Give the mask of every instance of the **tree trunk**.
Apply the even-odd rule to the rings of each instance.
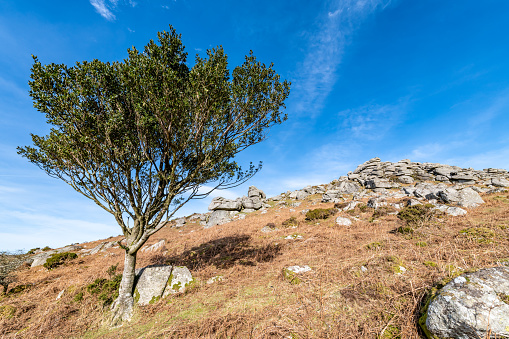
[[[112,312],[111,326],[117,326],[123,321],[130,321],[133,313],[134,302],[133,293],[135,276],[136,254],[130,254],[127,250],[125,253],[124,269],[119,291],[119,296],[111,306]]]

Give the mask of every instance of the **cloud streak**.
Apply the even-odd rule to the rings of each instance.
[[[337,71],[342,59],[343,54],[349,38],[355,30],[368,16],[391,3],[387,0],[339,0],[331,4],[332,9],[320,18],[319,28],[317,32],[309,36],[310,43],[309,50],[299,68],[299,76],[296,82],[296,97],[301,99],[295,104],[297,113],[314,115],[323,108],[324,102],[337,80]]]
[[[113,21],[117,18],[116,17],[108,7],[105,2],[104,0],[90,0],[90,3],[100,15],[109,21]],[[112,1],[113,6],[117,5],[116,4],[116,1]]]

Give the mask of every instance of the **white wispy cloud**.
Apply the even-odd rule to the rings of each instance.
[[[343,126],[342,131],[347,130],[356,138],[368,140],[375,140],[383,138],[386,134],[394,125],[398,123],[405,112],[407,104],[406,100],[403,100],[399,103],[395,104],[377,105],[379,104],[367,105],[352,109],[348,109],[340,112],[338,114],[341,118]]]
[[[321,17],[318,32],[309,36],[310,45],[309,50],[298,70],[300,75],[297,77],[295,87],[299,101],[295,104],[297,112],[314,115],[322,108],[325,100],[331,91],[333,86],[337,80],[337,70],[340,63],[349,38],[355,30],[365,19],[379,8],[383,9],[389,4],[390,0],[338,0],[331,4],[331,10]]]
[[[110,21],[115,21],[116,17],[110,9],[109,9],[104,0],[90,0],[91,5],[92,5],[101,16]],[[114,5],[112,6],[116,6],[116,1],[109,1]]]

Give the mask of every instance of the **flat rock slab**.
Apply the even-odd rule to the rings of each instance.
[[[509,338],[509,267],[495,267],[480,270],[474,273],[466,273],[456,278],[447,284],[430,303],[427,313],[426,326],[430,333],[440,338],[455,338],[459,339],[482,338],[487,338],[487,330],[491,329],[491,338]]]

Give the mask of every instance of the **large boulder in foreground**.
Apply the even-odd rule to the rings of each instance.
[[[183,292],[188,285],[192,282],[193,278],[189,270],[185,267],[162,265],[153,265],[136,270],[134,297],[135,300],[138,305],[142,306],[155,303],[161,298],[171,294]]]
[[[480,270],[474,273],[466,273],[456,278],[443,287],[429,305],[425,325],[430,334],[439,338],[455,338],[459,339],[482,338],[488,338],[487,331],[491,331],[491,338],[509,338],[509,267],[494,267]]]

